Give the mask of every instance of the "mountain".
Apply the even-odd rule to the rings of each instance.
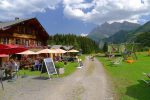
[[[128,33],[128,41],[134,41],[138,35],[139,35],[143,33],[150,32],[150,21],[149,21],[143,25],[135,30],[135,31]]]
[[[107,38],[103,40],[109,42],[113,43],[117,43],[130,42],[137,40],[136,38],[138,38],[139,40],[140,36],[144,36],[140,34],[145,34],[146,32],[150,32],[150,21],[148,22],[134,30],[130,31],[121,30],[116,33],[108,38]]]
[[[91,31],[88,36],[90,38],[96,41],[98,41],[102,39],[107,38],[120,31],[121,30],[123,30],[128,31],[133,30],[139,27],[140,25],[135,23],[131,23],[126,21],[122,22],[124,23],[116,22],[110,24],[106,22],[103,24],[99,26],[98,26]]]
[[[134,31],[132,34],[135,34],[145,32],[150,32],[150,21],[149,21]]]
[[[146,49],[149,49],[150,45],[150,32],[144,32],[146,33],[142,33],[138,35],[137,35],[134,41],[136,42],[134,43],[140,43],[140,45],[144,47],[149,47]],[[144,49],[144,48],[143,47],[143,49]]]
[[[113,35],[108,38],[107,38],[103,40],[106,41],[110,43],[115,43],[116,44],[126,42],[128,39],[128,34],[130,31],[121,30],[119,31]]]

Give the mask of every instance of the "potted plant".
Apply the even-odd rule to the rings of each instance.
[[[64,63],[62,62],[56,62],[55,65],[56,69],[58,74],[64,74]]]

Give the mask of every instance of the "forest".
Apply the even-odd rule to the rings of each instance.
[[[145,33],[138,34],[136,37],[135,41],[136,43],[140,43],[143,47],[150,47],[150,32],[143,32]]]
[[[48,41],[48,45],[63,45],[70,46],[74,46],[74,48],[78,50],[82,50],[82,53],[85,54],[95,53],[99,51],[99,49],[98,44],[94,41],[86,37],[74,35],[75,34],[55,34],[57,35],[52,35],[50,36]]]

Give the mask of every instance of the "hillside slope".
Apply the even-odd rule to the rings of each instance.
[[[101,39],[107,38],[113,35],[121,30],[130,31],[130,30],[134,30],[140,26],[139,24],[127,22],[127,21],[122,22],[124,23],[115,22],[110,24],[106,22],[103,24],[99,26],[98,26],[92,30],[88,36],[90,38],[96,41],[103,40]]]

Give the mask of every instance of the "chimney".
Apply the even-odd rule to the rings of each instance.
[[[15,17],[15,20],[19,20],[19,17]]]

